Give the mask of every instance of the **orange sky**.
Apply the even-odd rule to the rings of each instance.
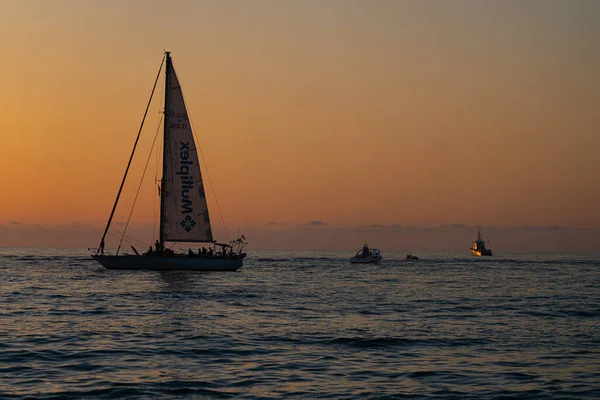
[[[164,50],[170,50],[229,230],[250,224],[263,225],[270,221],[304,224],[314,219],[334,224],[410,224],[555,225],[582,228],[600,228],[599,150],[600,146],[600,2],[590,1],[340,1],[61,1],[2,1],[0,17],[0,34],[4,39],[0,76],[4,77],[0,97],[0,223],[58,224],[85,223],[101,226],[108,216]],[[159,102],[154,102],[118,220],[124,220],[158,123]],[[155,166],[153,162],[134,220],[152,224]]]

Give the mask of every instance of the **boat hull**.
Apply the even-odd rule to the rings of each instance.
[[[355,264],[377,264],[381,261],[383,257],[381,256],[377,256],[379,257],[369,257],[365,258],[355,257],[350,258],[350,263]]]
[[[192,257],[180,256],[164,257],[160,256],[126,255],[119,256],[105,255],[92,255],[92,257],[107,269],[126,270],[188,270],[211,271],[235,271],[242,267],[243,263],[243,257],[232,258],[214,257]]]
[[[492,256],[492,254],[491,250],[486,250],[482,251],[478,250],[472,250],[471,248],[471,254],[475,256]]]

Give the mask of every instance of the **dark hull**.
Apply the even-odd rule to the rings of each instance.
[[[164,257],[166,256],[148,256],[126,255],[119,256],[101,255],[92,255],[92,257],[107,269],[128,270],[188,270],[211,271],[235,271],[242,267],[244,255],[234,258],[212,257],[198,257],[176,256]]]
[[[350,263],[355,264],[377,264],[381,261],[383,257],[379,255],[380,256],[372,256],[365,258],[353,257],[349,259]]]
[[[476,256],[492,256],[492,251],[490,250],[474,250],[470,249],[471,253]]]

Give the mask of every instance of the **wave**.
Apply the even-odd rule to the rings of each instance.
[[[405,347],[421,346],[444,347],[458,347],[480,345],[490,344],[494,342],[488,339],[474,338],[437,339],[422,339],[392,338],[364,338],[340,337],[330,341],[331,344],[338,344],[347,345],[352,347],[365,348]]]
[[[34,262],[41,262],[64,261],[92,261],[91,257],[87,256],[74,255],[62,256],[57,255],[55,256],[44,256],[30,255],[32,256],[24,255],[0,255],[0,259],[5,259],[13,261]]]
[[[347,261],[349,257],[348,258],[330,257],[302,257],[278,258],[265,257],[261,258],[254,259],[254,261],[269,263],[272,262],[288,262],[301,263],[308,262],[321,261],[334,262]]]
[[[369,348],[411,347],[419,346],[436,347],[452,347],[475,346],[494,344],[494,340],[478,338],[455,338],[423,339],[409,338],[387,337],[347,337],[317,338],[313,337],[271,336],[260,337],[255,339],[261,341],[285,343],[293,343],[297,345],[339,345],[366,349]]]
[[[600,310],[567,310],[557,309],[559,310],[539,311],[528,311],[523,314],[525,314],[533,316],[547,318],[551,317],[558,318],[570,317],[585,318],[600,318]]]
[[[184,387],[180,381],[168,381],[159,383],[145,384],[122,384],[101,381],[95,386],[104,386],[104,388],[81,390],[67,390],[44,394],[38,393],[34,396],[30,396],[19,394],[0,393],[0,398],[5,399],[17,399],[26,400],[30,399],[43,400],[60,400],[76,398],[113,399],[156,398],[164,398],[165,395],[171,398],[181,398],[181,396],[188,396],[215,399],[227,399],[236,397],[239,395],[223,390],[219,390],[199,387],[198,381],[190,382],[186,382]]]

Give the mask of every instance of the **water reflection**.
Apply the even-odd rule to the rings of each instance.
[[[203,281],[202,278],[207,276],[210,272],[200,271],[159,271],[158,274],[161,284],[161,291],[175,293],[184,293],[190,291],[192,291]]]

